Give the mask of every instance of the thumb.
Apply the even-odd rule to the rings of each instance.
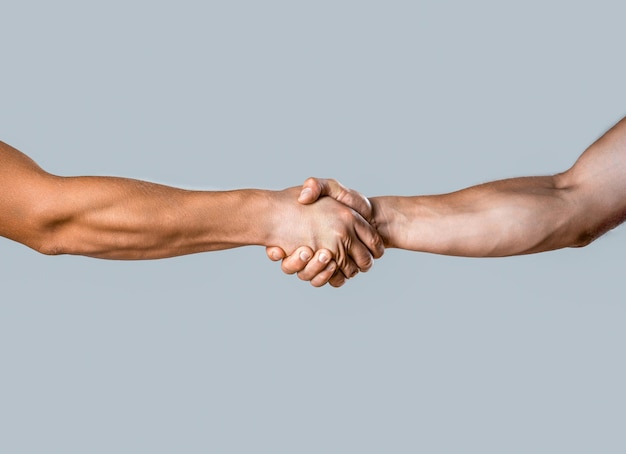
[[[333,179],[328,179],[316,178],[310,177],[304,183],[298,201],[303,204],[309,204],[314,202],[323,196],[328,196],[353,209],[369,222],[372,218],[372,208],[368,199],[362,194],[352,189],[347,188],[337,181]]]
[[[271,246],[273,247],[267,247],[266,249],[266,253],[269,259],[273,261],[277,261],[282,259],[286,257],[288,255],[279,247]]]
[[[306,180],[303,185],[302,190],[297,201],[303,204],[310,204],[316,201],[320,196],[329,195],[322,192],[325,188],[324,179],[320,179],[311,177]]]

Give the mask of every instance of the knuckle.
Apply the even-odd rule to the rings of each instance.
[[[357,266],[351,263],[346,266],[344,272],[346,279],[350,279],[357,275],[359,270],[358,270]]]
[[[349,191],[344,187],[338,184],[336,187],[336,200],[349,206],[352,205],[351,200],[351,195]]]
[[[328,272],[333,273],[334,273],[337,267],[337,266],[336,262],[332,261],[331,262],[327,268]]]
[[[341,279],[332,280],[330,283],[331,286],[337,288],[338,288],[344,285],[345,283],[345,278],[341,278]]]
[[[293,274],[297,272],[298,271],[296,268],[292,267],[290,263],[289,262],[284,260],[282,263],[281,267],[282,271],[286,274]]]
[[[355,223],[357,220],[357,213],[353,210],[345,206],[343,206],[340,211],[338,215],[340,220],[344,226],[347,225]]]
[[[359,267],[360,271],[365,272],[369,271],[372,268],[373,264],[373,260],[372,256],[369,256],[362,260],[362,261],[359,265]]]
[[[384,247],[382,239],[378,234],[377,234],[372,237],[372,238],[370,242],[370,250],[372,251],[375,258],[381,258],[384,253]]]

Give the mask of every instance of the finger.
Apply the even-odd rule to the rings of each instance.
[[[282,271],[287,274],[293,274],[300,271],[305,268],[307,264],[313,256],[313,251],[308,247],[304,246],[295,250],[294,253],[284,259],[281,265]]]
[[[322,183],[323,179],[320,179],[311,177],[306,180],[303,184],[302,190],[298,198],[298,202],[305,204],[310,204],[316,201],[322,195]]]
[[[367,272],[373,265],[374,260],[368,248],[362,243],[358,241],[354,241],[349,247],[348,252],[351,258],[356,265],[358,271]],[[351,278],[357,273],[351,270],[351,274],[347,274],[344,270],[342,267],[342,270],[347,278]]]
[[[349,252],[361,271],[365,271],[371,267],[373,263],[372,258],[380,258],[384,253],[384,243],[381,237],[375,228],[370,225],[367,221],[357,215],[354,224],[355,231],[357,236],[360,241],[353,242],[352,247],[355,249]],[[363,251],[362,246],[367,249],[368,255]]]
[[[327,268],[327,266],[334,262],[335,264],[335,270],[339,265],[333,260],[331,260],[332,254],[327,249],[320,249],[304,268],[304,269],[298,272],[298,277],[304,281],[310,281]],[[358,267],[350,257],[342,257],[341,264],[341,271],[348,279],[356,276],[359,271]]]
[[[369,270],[373,265],[374,257],[368,246],[369,243],[378,257],[382,254],[378,248],[373,246],[378,243],[376,239],[377,233],[363,218],[355,214],[354,225],[354,236],[345,244],[346,250],[344,254],[339,254],[337,260],[341,270],[348,279],[354,276],[356,272],[344,266],[344,261],[352,260],[356,266],[357,270],[365,272]]]
[[[282,259],[286,257],[287,256],[285,252],[279,247],[267,247],[266,249],[266,253],[269,259],[273,261],[277,261]]]
[[[367,198],[362,194],[355,190],[347,188],[337,181],[333,179],[329,179],[315,178],[311,177],[304,182],[302,191],[298,199],[299,203],[308,204],[312,203],[322,196],[328,196],[353,209],[370,222],[372,218],[372,209],[371,204]]]
[[[344,276],[346,280],[352,278],[357,275],[360,269],[358,265],[352,256],[344,257],[343,256],[343,260],[338,258],[337,263],[338,267]]]
[[[346,281],[346,279],[342,272],[340,270],[336,270],[336,271],[331,278],[330,277],[329,284],[333,287],[338,288],[344,285]]]
[[[358,223],[364,237],[369,232],[375,233],[375,229],[368,224],[360,215],[352,210],[344,208],[341,214],[341,223],[347,230],[341,234],[335,256],[335,261],[346,279],[350,279],[356,275],[360,269],[367,270],[372,266],[373,259],[368,249],[359,237],[355,230]]]
[[[298,276],[301,280],[310,281],[317,275],[323,271],[333,261],[331,252],[326,249],[322,249],[317,251],[311,260],[306,264],[305,268],[298,272]],[[335,269],[336,267],[336,261],[335,263]]]
[[[323,270],[312,279],[310,281],[311,285],[315,287],[320,287],[326,284],[330,280],[337,270],[337,266],[334,260],[328,264],[324,270]]]
[[[324,274],[325,278],[324,280],[321,276],[318,280],[323,280],[325,284],[338,267],[337,262],[331,259],[332,255],[329,251],[322,249],[315,254],[315,255],[302,271],[298,272],[298,277],[304,281],[312,281],[315,277],[331,268],[333,272],[328,274],[329,275]],[[359,271],[355,263],[350,259],[345,262],[344,267],[349,276],[355,276]]]

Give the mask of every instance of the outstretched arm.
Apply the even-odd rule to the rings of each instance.
[[[622,222],[626,216],[626,119],[623,119],[583,153],[574,166],[565,172],[552,176],[517,178],[492,182],[444,195],[405,197],[376,197],[371,199],[374,213],[374,222],[387,246],[441,254],[480,257],[506,256],[533,253],[568,247],[584,246]]]
[[[0,235],[22,243],[45,254],[74,254],[113,259],[150,259],[250,245],[279,246],[291,254],[300,244],[315,249],[328,248],[337,259],[337,265],[352,273],[354,267],[370,267],[373,256],[378,256],[382,247],[379,237],[367,222],[348,207],[330,199],[328,204],[304,206],[296,202],[300,188],[290,188],[283,191],[243,190],[217,192],[191,191],[130,179],[110,177],[59,177],[45,172],[28,157],[0,141]]]
[[[388,196],[371,198],[372,212],[371,223],[376,226],[386,246],[411,250],[458,256],[487,257],[518,255],[571,247],[585,246],[626,219],[626,117],[587,149],[569,170],[552,176],[516,178],[492,182],[468,188],[449,194],[410,197]],[[309,179],[304,185],[311,190],[301,202],[310,204],[320,196],[330,196],[339,200],[339,194],[346,194],[346,189],[334,180]],[[283,267],[292,270],[305,269],[306,264],[294,257],[284,259]]]

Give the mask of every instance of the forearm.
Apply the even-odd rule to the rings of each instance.
[[[49,204],[42,252],[54,254],[63,253],[113,259],[153,259],[229,248],[246,245],[263,245],[268,244],[271,227],[270,191],[254,190],[243,190],[220,192],[191,191],[130,179],[106,177],[84,177],[64,178],[54,177],[54,183],[57,187],[50,191],[56,198]]]
[[[626,118],[624,118],[587,149],[568,171],[552,176],[508,179],[480,185],[449,194],[423,197],[382,197],[372,199],[375,221],[384,240],[388,246],[443,254],[469,256],[503,256],[538,252],[567,247],[584,246],[626,220]]]
[[[290,254],[300,246],[328,250],[344,274],[350,276],[371,266],[372,258],[382,256],[382,241],[373,227],[353,210],[331,198],[305,207],[297,202],[300,189],[295,187],[279,191],[251,189],[218,192],[190,191],[131,179],[111,177],[61,177],[49,174],[17,149],[0,142],[0,236],[17,241],[45,254],[71,254],[113,259],[154,259],[249,245],[275,246]]]
[[[450,255],[480,257],[517,255],[581,245],[584,221],[569,195],[569,189],[561,185],[558,176],[547,176],[503,180],[472,187],[454,193],[430,196],[402,197],[376,197],[371,199],[374,212],[374,221],[387,246],[419,251]]]

